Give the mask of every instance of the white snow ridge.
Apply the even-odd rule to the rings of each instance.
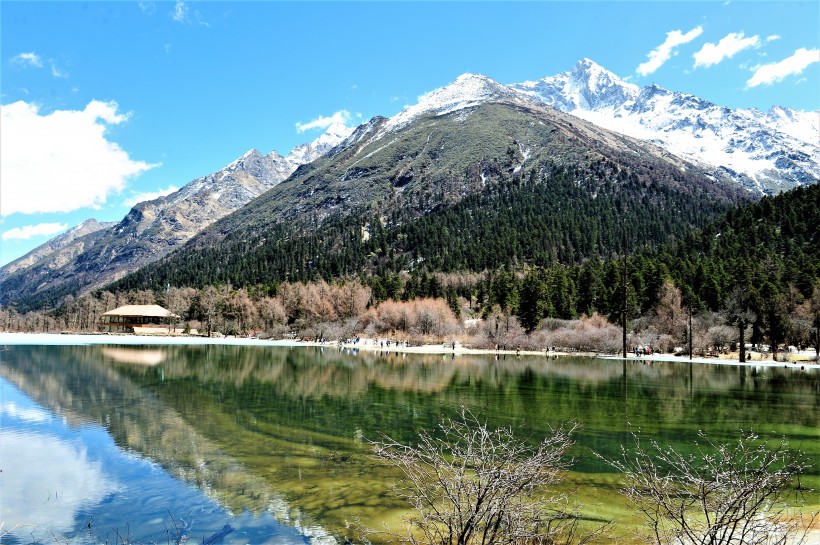
[[[553,107],[614,131],[654,143],[673,153],[737,181],[747,188],[756,192],[773,193],[820,180],[820,112],[801,112],[774,105],[766,114],[757,110],[729,109],[688,94],[670,91],[656,85],[640,88],[623,80],[588,59],[582,59],[571,71],[538,80],[509,86],[534,97]]]

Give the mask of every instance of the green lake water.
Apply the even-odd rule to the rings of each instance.
[[[640,522],[617,493],[619,477],[592,453],[615,459],[630,440],[630,429],[682,450],[692,449],[701,429],[715,442],[735,439],[741,430],[786,437],[792,445],[820,461],[820,372],[790,367],[757,367],[570,358],[404,355],[309,347],[165,346],[9,346],[0,355],[0,517],[4,543],[113,543],[126,534],[134,541],[167,543],[182,534],[216,543],[308,543],[322,545],[360,537],[357,526],[396,528],[406,508],[388,493],[398,474],[373,462],[367,444],[383,433],[403,442],[413,442],[418,429],[433,430],[442,417],[455,417],[463,405],[495,426],[511,426],[523,437],[539,442],[553,427],[572,420],[583,425],[571,454],[576,459],[563,487],[574,494],[589,522],[616,519],[617,542],[635,541]],[[820,488],[818,463],[803,483]],[[820,506],[820,498],[812,492],[809,505]]]

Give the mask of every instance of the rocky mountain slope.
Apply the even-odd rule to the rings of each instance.
[[[604,158],[616,164],[636,162],[642,165],[657,163],[676,174],[665,175],[664,184],[679,175],[692,181],[690,187],[675,181],[682,191],[698,191],[705,183],[718,197],[734,192],[726,177],[717,180],[695,165],[656,146],[600,127],[547,106],[540,99],[521,93],[481,75],[464,74],[449,85],[420,97],[418,104],[408,107],[392,118],[377,117],[358,127],[351,136],[331,152],[299,170],[289,179],[205,231],[196,244],[207,244],[232,232],[266,228],[280,222],[310,218],[313,222],[334,214],[388,209],[394,205],[423,214],[440,205],[454,202],[503,177],[551,164],[584,168],[591,162]]]
[[[10,275],[19,270],[27,268],[52,255],[53,263],[55,268],[62,266],[71,260],[84,250],[85,246],[95,243],[97,237],[89,236],[114,226],[117,222],[98,222],[94,219],[89,219],[80,224],[57,236],[18,259],[9,263],[0,270],[0,278]]]
[[[135,205],[119,223],[103,224],[90,220],[0,269],[0,305],[47,289],[55,293],[81,292],[100,287],[172,252],[213,222],[238,209],[285,179],[299,167],[328,152],[352,131],[337,123],[312,143],[301,145],[284,157],[274,151],[266,155],[252,149],[219,171],[191,181],[174,193]]]
[[[718,175],[726,175],[753,192],[774,193],[820,180],[820,112],[802,112],[775,106],[765,113],[754,109],[729,109],[688,94],[670,91],[656,85],[641,88],[627,82],[588,59],[583,59],[569,72],[509,86],[538,99],[551,106],[606,128],[656,144],[672,153],[696,163]]]

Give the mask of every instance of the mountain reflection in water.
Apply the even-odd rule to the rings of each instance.
[[[455,416],[462,405],[480,413],[492,425],[513,426],[535,441],[549,433],[550,426],[574,419],[583,425],[567,487],[579,486],[579,495],[594,517],[597,509],[626,509],[617,494],[618,476],[597,461],[589,450],[613,457],[628,438],[630,424],[662,442],[689,449],[700,428],[717,440],[735,438],[739,428],[784,435],[812,455],[818,456],[818,373],[790,369],[657,363],[648,365],[581,358],[496,358],[492,356],[434,356],[368,353],[337,349],[216,346],[118,347],[10,347],[4,354],[0,375],[31,398],[32,408],[57,417],[68,430],[98,429],[136,465],[124,473],[109,473],[92,513],[97,522],[101,507],[117,502],[136,483],[159,471],[186,491],[202,492],[202,498],[224,510],[197,537],[219,530],[228,520],[237,530],[224,538],[227,544],[243,538],[243,528],[253,526],[276,543],[293,540],[330,541],[323,527],[336,536],[358,540],[357,520],[372,528],[396,524],[405,507],[388,492],[397,475],[393,469],[373,465],[366,443],[383,431],[403,442],[413,441],[419,428],[433,430],[443,416]],[[132,517],[168,522],[168,511],[142,507],[121,513],[119,523],[141,524]],[[178,517],[178,491],[139,484]],[[74,457],[93,467],[96,460],[74,444]],[[18,428],[29,432],[34,425],[19,420]],[[817,467],[807,479],[817,485]],[[75,529],[84,515],[74,514]]]

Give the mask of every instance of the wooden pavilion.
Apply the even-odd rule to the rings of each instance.
[[[106,312],[101,316],[99,326],[100,331],[119,333],[156,334],[172,332],[172,320],[180,317],[159,305],[127,305]]]

